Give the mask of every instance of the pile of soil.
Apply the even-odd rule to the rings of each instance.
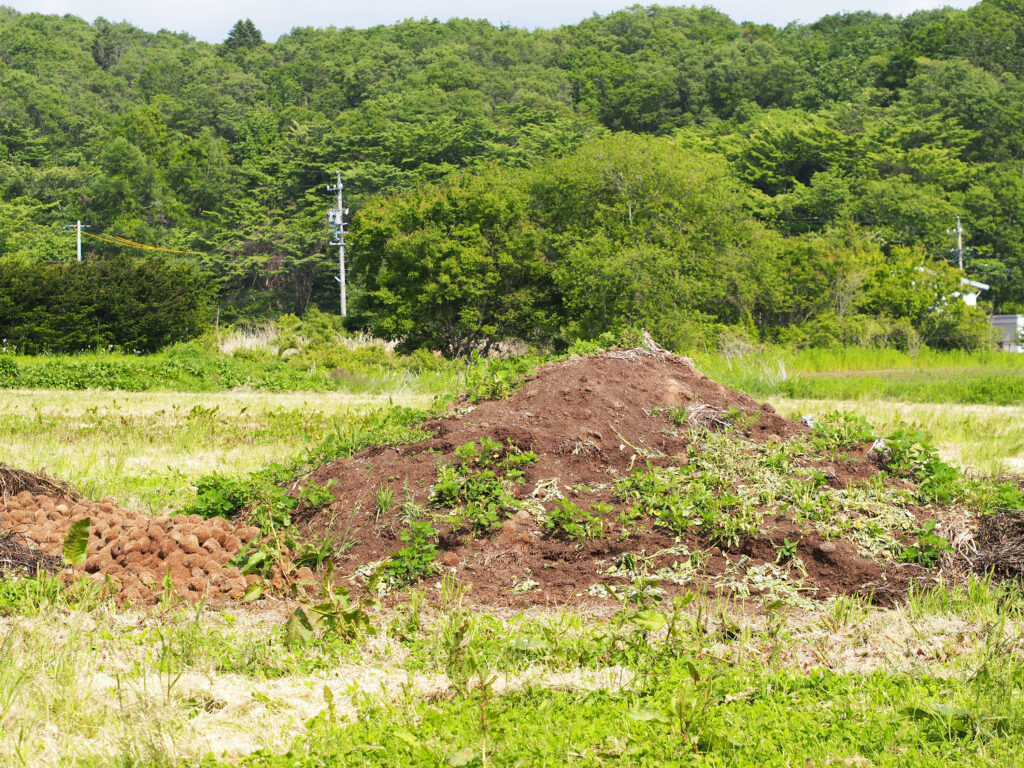
[[[537,498],[547,512],[554,504],[537,491],[554,480],[560,494],[583,506],[606,503],[618,512],[625,507],[614,495],[614,481],[648,465],[668,466],[685,464],[691,436],[677,424],[683,408],[713,429],[727,414],[746,440],[783,442],[809,430],[805,425],[778,416],[772,407],[722,386],[696,370],[690,360],[653,347],[610,351],[545,365],[520,390],[504,400],[454,404],[449,415],[423,425],[433,438],[414,445],[374,448],[318,468],[305,482],[331,486],[334,502],[321,510],[298,509],[296,524],[312,538],[330,537],[350,548],[335,558],[336,568],[354,586],[366,585],[366,573],[404,545],[399,536],[407,524],[408,502],[428,507],[440,464],[457,463],[456,447],[487,437],[537,454],[516,494]],[[533,604],[577,604],[593,602],[601,584],[626,584],[628,580],[607,573],[627,553],[641,554],[654,568],[672,565],[684,545],[691,552],[702,550],[701,576],[707,585],[738,563],[768,564],[776,562],[779,548],[786,540],[797,541],[796,553],[807,570],[805,582],[816,599],[843,592],[874,596],[875,601],[895,600],[920,569],[862,555],[852,541],[823,539],[811,526],[797,524],[778,510],[767,509],[760,535],[732,546],[717,544],[696,531],[679,540],[649,522],[626,538],[611,536],[583,543],[544,533],[535,513],[520,510],[491,537],[439,535],[438,566],[471,586],[471,598],[482,603],[523,607]],[[865,445],[839,463],[815,462],[833,488],[872,477],[879,469]],[[388,486],[395,501],[385,512],[376,504],[379,490]]]
[[[245,576],[227,564],[244,544],[258,535],[257,528],[219,518],[206,520],[196,516],[151,516],[143,512],[119,509],[112,500],[92,502],[24,490],[0,503],[0,528],[24,542],[34,544],[36,556],[48,571],[62,561],[63,542],[71,525],[86,517],[90,518],[90,535],[85,564],[77,567],[78,575],[102,584],[109,576],[119,601],[152,604],[164,593],[163,579],[170,572],[173,589],[179,597],[194,602],[205,595],[210,599],[240,599],[257,576]],[[69,568],[65,573],[68,579],[75,577]]]

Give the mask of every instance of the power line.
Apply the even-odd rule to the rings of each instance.
[[[190,255],[205,255],[200,252],[164,248],[141,243],[115,235],[103,234],[93,234],[86,232],[80,232],[83,234],[94,239],[111,244],[123,247],[132,248],[141,250],[179,254]],[[81,261],[81,253],[79,244],[79,261]]]

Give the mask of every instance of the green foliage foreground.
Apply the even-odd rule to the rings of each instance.
[[[752,766],[857,762],[880,766],[1010,765],[1020,759],[1022,704],[1014,692],[1024,686],[1024,664],[1011,660],[995,674],[968,683],[924,676],[879,672],[862,676],[820,672],[802,673],[667,658],[656,670],[658,684],[627,691],[562,691],[528,687],[498,696],[482,687],[450,700],[433,703],[411,700],[392,705],[371,699],[359,708],[355,722],[340,722],[329,706],[309,724],[309,733],[284,755],[255,755],[238,765],[298,768],[332,765],[453,766],[629,765],[634,766]]]

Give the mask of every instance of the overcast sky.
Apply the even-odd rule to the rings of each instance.
[[[163,28],[187,32],[202,40],[220,43],[236,20],[247,17],[252,19],[268,41],[273,41],[294,27],[309,26],[364,27],[391,23],[407,18],[435,18],[443,20],[454,17],[485,18],[496,25],[504,23],[528,28],[549,27],[575,23],[595,13],[604,14],[630,6],[631,0],[428,0],[336,0],[332,3],[321,0],[248,0],[244,2],[218,2],[214,0],[166,0],[160,3],[135,0],[0,0],[0,4],[9,5],[22,12],[72,14],[91,21],[101,16],[112,21],[126,20],[150,32]],[[759,0],[720,0],[704,3],[712,5],[736,20],[783,25],[792,21],[811,22],[829,13],[864,10],[903,16],[916,10],[949,6],[965,8],[974,4],[974,0],[793,0],[781,4]],[[662,5],[688,5],[663,1]]]

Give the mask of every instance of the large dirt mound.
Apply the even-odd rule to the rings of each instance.
[[[586,602],[605,594],[605,584],[625,595],[642,575],[656,577],[665,591],[691,584],[744,595],[777,594],[797,600],[840,593],[874,594],[877,600],[903,591],[915,567],[898,567],[875,540],[855,532],[862,517],[892,538],[916,522],[914,509],[904,505],[879,522],[871,506],[882,491],[857,491],[879,471],[867,444],[824,455],[805,425],[782,418],[769,406],[720,385],[697,371],[689,360],[653,347],[611,351],[543,366],[518,392],[503,400],[456,404],[448,416],[423,425],[434,437],[419,444],[376,448],[320,467],[305,481],[330,487],[335,502],[318,511],[299,509],[296,522],[312,537],[331,537],[343,552],[335,560],[350,582],[377,591],[388,586],[380,573],[402,576],[416,539],[413,522],[429,521],[438,550],[434,574],[451,572],[472,585],[471,594],[480,602],[515,605]],[[817,497],[835,517],[819,527],[809,514]],[[492,495],[480,503],[482,486]]]

